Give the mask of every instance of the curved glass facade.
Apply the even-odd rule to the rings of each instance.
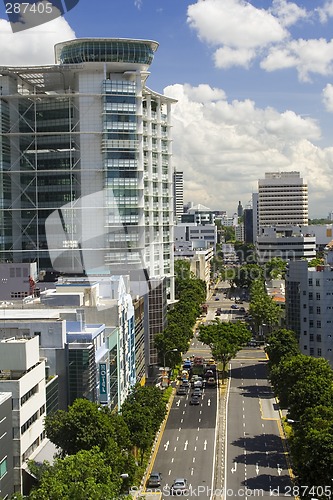
[[[73,41],[62,44],[58,44],[56,48],[57,62],[61,64],[71,64],[87,62],[111,62],[132,63],[145,64],[149,65],[153,62],[154,52],[157,47],[157,43],[148,41],[122,40],[94,40],[84,41]]]

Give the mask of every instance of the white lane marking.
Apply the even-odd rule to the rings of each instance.
[[[177,449],[176,445],[174,448],[174,451],[178,450]]]
[[[176,406],[178,406],[179,408],[180,403],[180,399],[176,402]]]
[[[191,475],[193,475],[194,471],[193,467],[191,470]]]
[[[204,450],[208,449],[207,448],[207,440],[205,440],[204,443]]]
[[[184,444],[184,450],[187,450],[188,443],[187,439]]]
[[[232,473],[236,472],[237,468],[237,462],[234,462],[234,466],[232,469],[231,467],[231,471]]]
[[[172,464],[174,462],[174,458],[172,458],[171,461]]]
[[[192,461],[193,461],[194,464],[195,460],[195,458],[194,456]]]
[[[164,445],[165,451],[167,451],[169,446],[169,439]]]
[[[210,406],[211,402],[210,398],[209,400],[208,398],[207,405]]]
[[[283,470],[284,469],[280,468],[279,464],[277,464],[277,471],[279,476],[280,476]]]
[[[256,472],[257,476],[259,473],[259,467],[257,462],[256,464]]]
[[[179,433],[181,431],[181,427],[179,427]]]

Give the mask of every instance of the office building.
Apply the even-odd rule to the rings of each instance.
[[[206,224],[202,225],[193,223],[189,224],[179,223],[174,229],[174,233],[175,249],[180,250],[185,242],[193,242],[193,248],[206,248],[211,247],[216,248],[217,240],[217,226],[214,224]]]
[[[181,220],[181,217],[183,213],[184,199],[184,179],[183,172],[179,171],[175,171],[173,175],[173,190],[174,212],[174,216],[176,223]]]
[[[0,498],[6,499],[10,498],[14,490],[13,487],[13,431],[12,416],[12,392],[0,392]]]
[[[308,191],[306,182],[300,176],[300,172],[293,172],[273,172],[265,173],[265,178],[258,181],[258,206],[259,234],[261,228],[269,226],[308,225]]]
[[[314,268],[309,268],[306,261],[289,262],[286,277],[286,327],[294,331],[298,337],[300,350],[304,354],[316,357],[322,357],[328,360],[333,369],[333,334],[332,330],[333,318],[333,307],[332,303],[333,289],[332,262],[325,265]],[[332,244],[329,251],[332,253]]]
[[[315,236],[304,234],[300,228],[288,226],[286,227],[275,226],[263,228],[261,234],[257,236],[255,247],[258,263],[264,264],[274,258],[280,258],[285,261],[304,259],[308,261],[316,257],[316,240]]]
[[[34,338],[9,338],[0,341],[0,364],[1,368],[0,383],[0,391],[12,393],[12,424],[13,446],[13,463],[14,467],[13,474],[14,492],[26,493],[24,486],[27,461],[33,452],[42,448],[46,441],[43,421],[46,409],[45,372],[45,360],[39,359],[39,348],[38,335]]]
[[[241,224],[237,224],[234,228],[235,228],[235,237],[236,241],[244,242],[245,240],[245,234],[244,227],[244,223],[239,223]]]
[[[76,39],[55,45],[55,64],[47,66],[17,67],[2,67],[0,75],[1,96],[0,101],[0,149],[2,200],[0,211],[0,260],[14,262],[37,262],[37,270],[50,269],[90,275],[97,271],[104,274],[133,274],[133,279],[166,278],[168,295],[173,299],[173,178],[171,138],[171,107],[174,100],[148,89],[146,82],[158,43],[148,40],[102,39]]]
[[[253,212],[254,212],[252,207],[246,207],[244,210],[243,214],[244,218],[244,242],[247,244],[253,244]]]
[[[194,223],[203,225],[204,224],[214,224],[215,218],[215,212],[209,208],[201,204],[195,205],[191,203],[188,209],[184,213],[181,218],[181,223]]]

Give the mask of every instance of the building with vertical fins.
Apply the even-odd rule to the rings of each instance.
[[[174,213],[175,221],[180,223],[182,215],[184,211],[183,209],[184,205],[184,177],[182,171],[174,171],[173,178],[173,191],[174,209]]]
[[[55,48],[55,65],[44,66],[0,68],[0,177],[1,195],[0,218],[0,260],[12,262],[37,262],[37,270],[54,269],[68,273],[99,274],[132,274],[133,281],[143,270],[143,276],[165,281],[168,297],[173,298],[173,182],[171,126],[171,107],[174,100],[151,90],[145,85],[158,43],[147,39],[75,39],[57,44]]]

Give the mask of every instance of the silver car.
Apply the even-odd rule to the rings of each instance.
[[[185,478],[179,478],[175,479],[170,489],[171,496],[172,495],[177,495],[184,494],[188,494],[187,481]]]

